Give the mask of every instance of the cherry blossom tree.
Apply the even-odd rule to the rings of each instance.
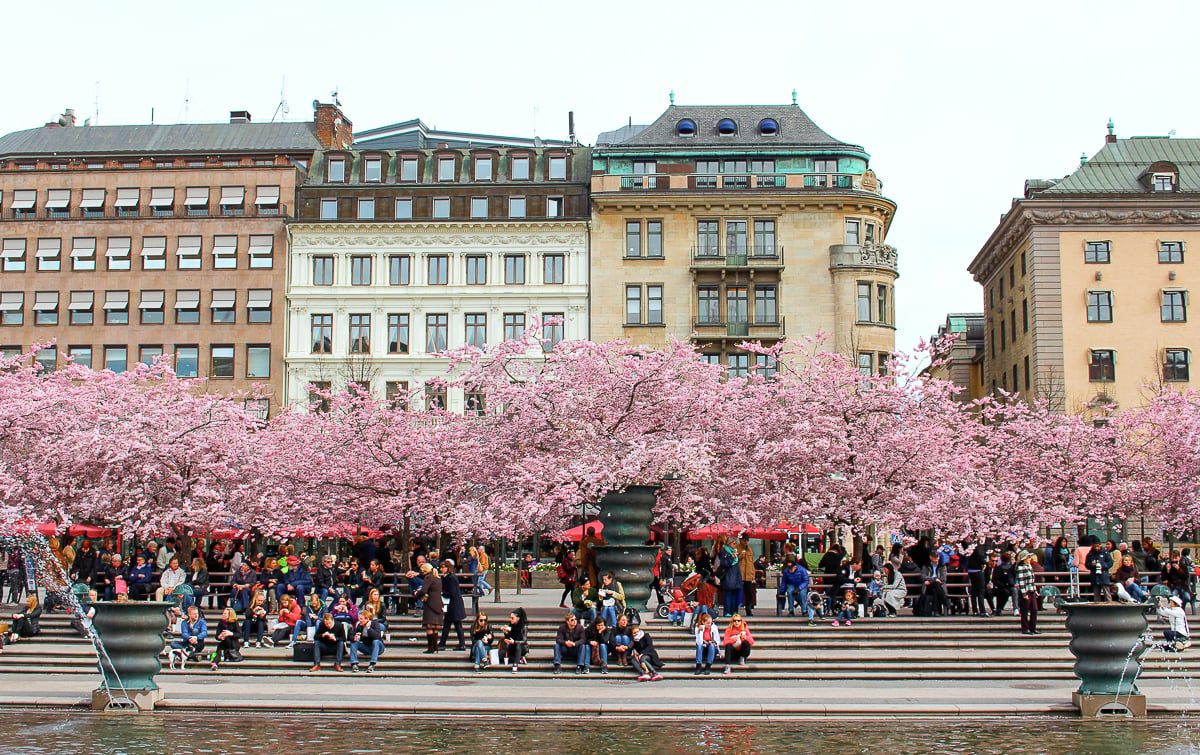
[[[1113,424],[1121,441],[1120,467],[1109,493],[1110,514],[1120,518],[1142,513],[1157,521],[1165,531],[1179,532],[1195,528],[1200,521],[1200,392],[1192,391],[1181,392],[1166,388],[1157,392],[1145,406],[1124,411]]]

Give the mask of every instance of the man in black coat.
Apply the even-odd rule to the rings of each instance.
[[[466,616],[466,612],[460,582],[458,576],[454,571],[454,562],[448,559],[442,561],[440,565],[440,572],[442,576],[442,595],[449,600],[444,617],[439,645],[440,650],[445,650],[451,626],[455,628],[458,642],[456,650],[465,650],[464,635],[462,623]]]

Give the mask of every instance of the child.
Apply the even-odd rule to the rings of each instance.
[[[715,659],[717,649],[721,642],[721,636],[720,632],[713,622],[711,615],[702,612],[697,618],[697,623],[695,631],[696,649],[695,675],[710,675],[711,666]]]
[[[673,626],[682,626],[684,617],[689,611],[689,604],[684,598],[682,590],[676,589],[673,593],[673,598],[668,607],[668,618]]]
[[[852,626],[851,619],[857,617],[857,602],[856,591],[852,589],[844,590],[842,607],[838,615],[832,623],[832,626],[836,627],[840,626],[840,620],[845,622],[845,626]]]
[[[868,593],[871,599],[870,604],[873,616],[878,617],[887,615],[886,607],[883,601],[883,593],[885,586],[882,573],[879,571],[874,571],[872,580],[868,586]]]

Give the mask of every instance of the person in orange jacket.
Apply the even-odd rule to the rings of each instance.
[[[724,675],[731,674],[733,665],[745,665],[745,659],[749,657],[754,639],[742,616],[736,613],[731,616],[723,638],[725,661]]]

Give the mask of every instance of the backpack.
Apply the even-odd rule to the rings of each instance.
[[[560,582],[565,582],[567,579],[567,571],[565,568],[564,564],[560,563],[557,568],[557,577]]]

